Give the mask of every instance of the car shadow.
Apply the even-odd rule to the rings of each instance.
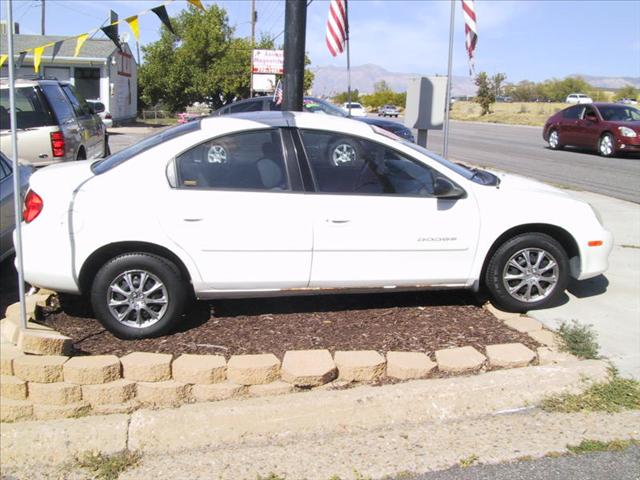
[[[564,151],[570,153],[586,154],[594,157],[607,158],[605,157],[601,157],[597,150],[588,149],[579,147],[566,146],[560,151]],[[627,159],[634,160],[640,158],[640,154],[632,152],[622,152],[618,151],[616,154],[615,159]],[[559,151],[552,149],[547,144],[544,148],[550,151]]]
[[[18,301],[19,293],[17,272],[14,265],[14,255],[12,255],[0,263],[0,316],[3,317],[7,307],[12,304]],[[25,289],[28,290],[28,285]]]
[[[604,294],[607,290],[609,283],[608,279],[603,275],[598,275],[596,277],[580,281],[574,279],[570,279],[567,289],[571,294],[578,298],[586,298]]]

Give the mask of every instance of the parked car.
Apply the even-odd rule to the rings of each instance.
[[[638,103],[637,99],[633,98],[624,98],[615,103],[619,103],[631,105],[637,105]]]
[[[381,117],[389,116],[398,117],[400,112],[398,108],[396,106],[392,105],[384,105],[378,109],[378,116],[383,116]]]
[[[87,102],[91,107],[94,113],[98,115],[101,119],[106,128],[113,128],[113,120],[112,116],[106,109],[104,104],[98,100],[87,100]]]
[[[106,129],[102,121],[91,109],[87,102],[82,98],[71,84],[54,80],[17,80],[15,86],[15,94],[17,125],[18,149],[21,160],[35,166],[45,165],[62,161],[102,158],[108,151],[108,141],[105,134]],[[8,155],[12,152],[10,130],[9,97],[9,83],[3,79],[0,83],[0,149]]]
[[[584,94],[576,93],[572,93],[567,96],[565,101],[566,103],[577,104],[581,104],[592,103],[593,101],[591,98]]]
[[[4,260],[11,255],[14,251],[12,236],[15,226],[14,187],[13,180],[14,173],[12,162],[0,151],[0,261]],[[20,164],[19,171],[20,178],[19,183],[21,187],[20,194],[23,198],[28,188],[30,174],[31,175],[34,168]]]
[[[357,102],[344,102],[343,107],[344,111],[348,114],[353,117],[367,117],[367,112],[363,105]]]
[[[543,130],[543,137],[551,149],[558,150],[567,145],[595,150],[602,156],[611,157],[623,152],[640,153],[640,110],[632,106],[612,103],[595,103],[588,105],[577,105],[566,108],[555,114],[548,119]]]
[[[460,166],[374,126],[348,119],[297,112],[257,112],[198,120],[166,129],[102,160],[66,163],[40,170],[31,177],[31,189],[25,198],[23,236],[25,280],[35,286],[90,297],[94,312],[107,329],[126,339],[164,334],[178,323],[190,296],[200,299],[305,294],[345,291],[420,288],[486,288],[500,307],[519,312],[553,305],[565,289],[569,276],[584,280],[606,271],[613,240],[589,205],[556,188],[520,177]],[[121,192],[132,192],[146,204],[132,209],[131,196]]]
[[[229,105],[222,107],[213,113],[214,116],[225,115],[231,113],[239,113],[268,110],[271,111],[281,111],[281,106],[275,104],[271,96],[261,96],[235,102]],[[397,122],[374,117],[353,117],[354,119],[371,125],[375,125],[409,141],[415,141],[414,137],[411,130],[403,125]],[[306,112],[330,115],[340,117],[348,117],[348,114],[342,109],[326,101],[313,97],[305,96],[303,100],[303,106]]]

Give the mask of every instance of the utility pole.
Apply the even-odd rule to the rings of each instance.
[[[45,36],[45,0],[41,0],[41,35]]]
[[[255,0],[251,0],[251,61],[250,84],[250,98],[252,98],[254,93],[253,90],[253,50],[255,47],[255,30],[257,19],[256,5]]]
[[[286,0],[285,11],[284,54],[283,101],[283,105],[282,110],[297,111],[302,111],[303,104],[304,84],[304,63],[306,28],[306,19],[307,7],[306,0]]]

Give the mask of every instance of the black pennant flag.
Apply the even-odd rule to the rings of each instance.
[[[64,41],[58,41],[57,43],[56,41],[53,47],[53,51],[51,59],[52,62],[58,54],[62,46],[63,42]]]
[[[25,58],[27,54],[27,51],[23,51],[19,53],[19,56],[15,65],[17,69],[18,68],[21,68],[24,62]]]
[[[151,9],[158,17],[171,33],[176,34],[172,27],[167,11],[164,5],[162,5]]]
[[[118,35],[118,24],[113,24],[108,26],[100,28],[110,40],[111,39],[118,49],[122,52],[122,47]]]

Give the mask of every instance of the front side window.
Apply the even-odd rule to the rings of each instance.
[[[54,111],[59,123],[62,125],[66,123],[74,120],[75,116],[74,110],[66,96],[62,91],[60,85],[50,84],[43,84],[41,87],[51,106]]]
[[[319,191],[329,193],[419,196],[433,196],[434,180],[439,174],[427,166],[376,142],[332,132],[301,130],[304,147]]]
[[[85,116],[91,113],[90,109],[85,99],[69,84],[63,84],[62,88],[65,94],[71,103],[75,111],[77,116]]]
[[[286,170],[279,129],[245,132],[219,137],[198,145],[178,156],[176,160],[179,188],[186,188],[281,191],[289,190],[289,183]]]

